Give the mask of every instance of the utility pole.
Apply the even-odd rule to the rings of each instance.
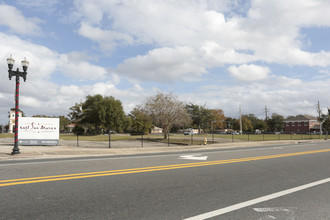
[[[241,110],[241,106],[239,106],[240,122],[240,133],[242,136],[242,117]]]
[[[319,115],[320,127],[320,133],[322,136],[322,126],[323,120],[321,118],[321,114],[320,103],[318,100],[317,109]]]
[[[265,121],[269,120],[268,119],[268,110],[266,105],[265,107]]]

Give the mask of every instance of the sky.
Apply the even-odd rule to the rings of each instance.
[[[269,115],[276,113],[285,116],[303,114],[317,116],[317,102],[324,114],[330,106],[328,94],[330,94],[330,0],[278,0],[274,1],[256,0],[87,0],[0,0],[0,124],[8,124],[8,110],[14,107],[15,79],[9,80],[6,60],[11,54],[16,61],[14,68],[21,68],[20,63],[25,57],[30,62],[26,83],[21,78],[20,91],[20,107],[27,116],[40,115],[59,116],[68,114],[71,106],[85,100],[86,96],[100,94],[104,96],[112,96],[121,101],[126,114],[149,97],[159,92],[175,94],[180,101],[223,110],[226,117],[239,117],[239,107],[243,114],[253,114],[260,118],[265,118],[265,106]]]

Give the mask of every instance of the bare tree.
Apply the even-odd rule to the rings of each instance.
[[[150,115],[152,119],[154,124],[162,128],[164,133],[164,139],[168,139],[168,135],[173,125],[179,126],[190,123],[190,117],[185,109],[185,104],[177,99],[178,98],[171,93],[167,94],[161,93],[163,92],[159,92],[154,96],[147,98],[143,106],[146,112]]]

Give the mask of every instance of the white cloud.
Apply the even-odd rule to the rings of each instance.
[[[105,68],[98,66],[92,64],[82,59],[76,59],[79,57],[75,56],[70,56],[70,54],[63,54],[59,56],[59,59],[57,64],[60,71],[64,74],[68,76],[83,80],[98,80],[103,79],[107,72]]]
[[[151,51],[146,55],[142,56],[138,56],[134,58],[129,58],[119,65],[115,71],[120,75],[122,74],[128,76],[140,79],[144,81],[171,82],[177,79],[184,81],[189,81],[196,80],[196,78],[207,72],[205,68],[201,63],[201,60],[198,59],[198,55],[193,48],[185,47],[180,47],[176,48],[164,48],[156,49]]]
[[[267,78],[270,72],[270,69],[267,67],[259,66],[252,64],[248,65],[244,64],[237,67],[235,66],[230,66],[228,69],[229,73],[236,79],[243,82],[250,82],[259,81],[264,79]]]
[[[312,53],[303,51],[304,46],[301,40],[300,31],[301,27],[322,26],[330,27],[330,18],[324,18],[324,14],[330,10],[330,3],[323,1],[296,0],[288,2],[283,0],[271,2],[272,3],[256,0],[251,1],[250,8],[246,14],[234,14],[235,10],[239,12],[243,3],[239,1],[225,1],[216,5],[210,1],[179,1],[174,4],[170,1],[112,1],[100,0],[94,1],[76,1],[77,12],[80,16],[81,22],[80,34],[99,43],[101,48],[112,50],[119,45],[150,44],[161,48],[175,48],[184,46],[193,48],[197,51],[205,51],[208,55],[203,63],[205,69],[226,64],[241,64],[256,61],[274,62],[291,65],[330,66],[330,53],[323,51]],[[228,9],[232,10],[226,18]],[[195,58],[199,59],[199,54],[195,54]]]
[[[1,5],[0,3],[0,25],[7,26],[12,32],[25,35],[40,35],[41,33],[41,29],[38,25],[42,22],[40,19],[36,18],[27,18],[18,10],[15,7],[7,5],[2,3]]]
[[[20,100],[22,101],[19,103],[23,106],[28,107],[38,108],[42,106],[42,102],[41,101],[36,99],[37,98],[26,96],[22,96]]]
[[[134,40],[133,39],[130,35],[110,30],[103,30],[97,27],[94,27],[88,24],[83,22],[81,25],[80,29],[78,31],[79,34],[94,41],[95,41],[101,45],[100,49],[105,51],[114,49],[118,44],[121,45],[132,45]]]

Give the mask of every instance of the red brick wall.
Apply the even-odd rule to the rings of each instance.
[[[294,122],[285,122],[285,130],[284,128],[285,133],[306,133],[310,131],[310,123],[308,122],[306,123],[302,121],[298,121]],[[288,123],[288,127],[287,124],[287,123]]]

